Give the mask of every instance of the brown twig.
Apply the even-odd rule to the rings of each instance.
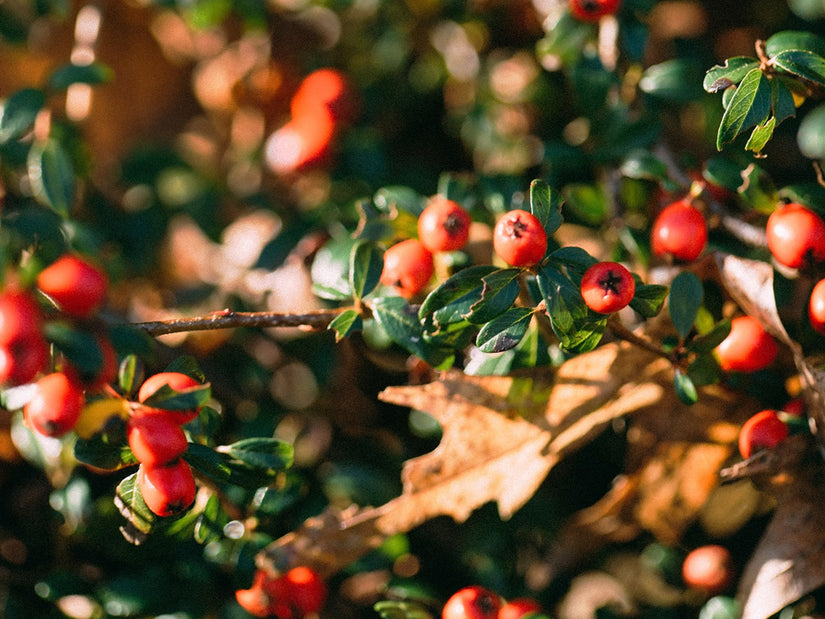
[[[236,312],[229,310],[223,310],[201,316],[135,323],[133,325],[153,337],[167,334],[183,332],[245,327],[259,328],[280,327],[298,327],[312,329],[324,329],[340,314],[347,308],[326,309],[302,313],[255,312]]]
[[[638,335],[626,327],[614,313],[607,321],[607,326],[613,335],[620,339],[628,342],[642,349],[653,353],[660,357],[673,361],[670,355],[663,349],[652,342]]]

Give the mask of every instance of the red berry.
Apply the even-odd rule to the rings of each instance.
[[[516,598],[503,605],[499,611],[497,619],[520,619],[523,617],[542,612],[542,608],[538,601],[531,598]]]
[[[196,492],[196,485],[189,465],[182,458],[167,464],[156,466],[141,464],[138,469],[137,480],[138,487],[147,506],[152,512],[161,517],[171,516],[183,512],[193,503]]]
[[[547,236],[544,228],[539,220],[533,214],[523,210],[517,209],[506,213],[497,221],[493,234],[493,243],[495,252],[508,264],[515,267],[530,267],[540,262],[544,256],[547,248]]]
[[[818,215],[801,204],[791,203],[781,206],[771,213],[768,219],[766,229],[766,235],[768,247],[775,260],[785,266],[792,268],[798,268],[825,260],[825,223]]]
[[[670,255],[676,260],[688,262],[696,259],[703,251],[707,242],[708,234],[707,226],[702,213],[687,200],[681,200],[671,204],[661,211],[654,222],[651,233],[651,246],[655,255],[661,257]]]
[[[266,576],[263,572],[257,571],[252,586],[248,589],[235,590],[235,598],[239,605],[248,613],[256,617],[264,618],[271,616],[269,595],[264,591],[262,586],[263,580]]]
[[[720,545],[705,545],[695,549],[688,554],[684,560],[682,567],[682,573],[685,584],[693,588],[700,589],[711,595],[718,594],[724,592],[732,582],[734,573],[733,561],[730,552],[724,547]]]
[[[130,448],[139,462],[150,465],[163,465],[177,459],[186,451],[188,444],[185,434],[175,418],[167,414],[144,414],[140,412],[131,416],[128,422],[128,430],[127,437]]]
[[[41,371],[45,369],[49,360],[49,346],[39,332],[28,337],[20,339],[0,347],[0,384],[17,385],[27,383],[34,379]]]
[[[36,389],[33,397],[24,407],[24,415],[29,424],[43,435],[56,437],[64,434],[73,428],[80,416],[85,400],[81,387],[64,372],[56,372],[42,377],[35,383]]]
[[[821,334],[825,335],[825,279],[821,279],[813,288],[809,299],[808,310],[808,316],[811,327]]]
[[[182,392],[193,388],[200,387],[201,383],[191,376],[178,372],[162,372],[151,376],[144,381],[138,392],[138,401],[142,403],[148,399],[163,386],[167,385],[175,391]],[[153,409],[162,414],[168,415],[177,420],[178,424],[183,424],[196,418],[200,412],[200,408],[194,409],[169,410],[161,409]]]
[[[335,122],[350,122],[354,120],[357,114],[358,103],[352,87],[344,74],[334,69],[326,68],[314,71],[305,77],[293,96],[290,103],[292,117],[296,119],[304,117],[317,118],[322,114],[326,114]]]
[[[265,581],[263,587],[270,597],[269,612],[280,619],[299,619],[305,616],[317,613],[323,608],[327,595],[327,585],[315,570],[305,566],[299,566],[291,569],[279,577]]]
[[[384,263],[380,280],[382,284],[394,287],[404,298],[411,298],[423,289],[431,278],[434,272],[434,265],[432,253],[419,241],[415,239],[409,239],[400,242],[388,248],[384,254]]]
[[[731,322],[731,329],[729,335],[716,347],[716,354],[722,369],[727,371],[752,372],[764,369],[772,363],[778,353],[779,348],[775,339],[766,331],[759,320],[753,317],[745,315],[734,318]]]
[[[102,305],[105,299],[108,285],[106,276],[101,270],[75,255],[65,254],[43,270],[38,276],[37,285],[44,293],[54,300],[63,311],[71,316],[84,317],[90,315]]]
[[[570,0],[570,9],[572,14],[577,18],[583,21],[590,22],[595,22],[607,15],[615,14],[618,10],[622,0]]]
[[[739,436],[739,451],[743,458],[748,458],[761,449],[768,449],[774,447],[785,439],[789,434],[789,428],[779,417],[776,410],[769,409],[760,412],[748,419],[741,428]]]
[[[430,252],[458,250],[463,247],[468,239],[471,220],[466,210],[456,202],[443,198],[436,198],[426,207],[419,217],[418,222],[418,232],[419,240]]]
[[[333,120],[326,114],[322,114],[315,118],[304,116],[294,118],[271,134],[265,145],[265,157],[267,164],[272,171],[280,175],[287,175],[328,164],[331,160],[335,126]]]
[[[442,611],[442,619],[497,619],[499,611],[504,603],[501,597],[496,593],[478,585],[473,585],[461,589],[452,595],[445,604]]]
[[[581,293],[586,305],[595,312],[609,314],[617,311],[627,306],[633,298],[635,291],[635,281],[629,270],[619,263],[613,262],[600,262],[593,265],[586,270],[581,281]]]
[[[42,318],[40,308],[32,295],[28,292],[16,290],[6,290],[0,296],[0,346],[5,346],[33,336],[40,336]]]

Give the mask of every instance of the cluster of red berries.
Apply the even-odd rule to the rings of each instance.
[[[190,466],[182,457],[188,446],[187,436],[181,426],[197,417],[201,409],[169,410],[143,405],[135,408],[127,422],[127,438],[130,449],[139,463],[137,478],[138,487],[148,508],[158,516],[172,516],[185,510],[193,503],[196,492],[196,485]],[[201,386],[195,378],[179,372],[163,372],[149,377],[138,390],[138,401],[143,404],[162,387],[167,386],[178,392]]]
[[[49,346],[44,331],[46,316],[37,299],[37,292],[10,283],[0,294],[0,385],[15,386],[34,382],[32,396],[24,407],[24,417],[30,426],[43,435],[57,437],[72,430],[80,417],[85,401],[84,391],[97,389],[114,379],[117,369],[117,356],[109,340],[103,334],[94,334],[102,362],[93,373],[85,372],[74,366],[69,359],[60,358],[55,360],[60,370],[51,372]],[[85,260],[73,254],[65,254],[39,273],[35,283],[39,293],[49,298],[65,317],[82,321],[86,319],[100,307],[106,298],[108,282],[103,272]]]
[[[318,613],[324,606],[327,596],[326,582],[310,567],[300,566],[291,569],[283,574],[273,577],[263,570],[257,570],[250,588],[237,590],[235,594],[237,601],[242,608],[255,617],[276,617],[280,619],[297,619]]]
[[[291,119],[271,135],[266,144],[266,159],[269,166],[275,173],[283,175],[328,163],[331,156],[335,138],[341,127],[353,121],[357,113],[357,101],[352,87],[342,72],[329,68],[314,71],[305,77],[292,97],[290,107]]]
[[[442,610],[442,619],[518,619],[525,618],[542,613],[541,605],[534,599],[525,597],[506,601],[494,591],[478,585],[472,585],[461,589],[449,597]]]

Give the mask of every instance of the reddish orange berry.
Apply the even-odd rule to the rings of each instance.
[[[609,314],[617,311],[627,306],[633,298],[635,291],[635,281],[629,270],[619,263],[613,262],[599,262],[588,268],[583,275],[581,283],[581,293],[586,305],[595,312]]]
[[[682,567],[682,573],[685,584],[693,588],[700,589],[710,595],[722,593],[729,587],[733,580],[734,572],[733,560],[729,551],[722,545],[705,545],[693,550],[685,557]]]
[[[157,467],[146,464],[140,464],[137,476],[137,484],[145,503],[150,510],[158,516],[165,517],[178,514],[189,508],[194,500],[196,492],[196,486],[193,475],[189,466],[182,458]]]
[[[61,436],[73,428],[80,416],[85,400],[81,387],[64,372],[56,372],[42,377],[35,383],[36,389],[33,397],[24,407],[24,416],[28,423],[43,435],[56,437]]]
[[[811,327],[821,334],[825,335],[825,279],[821,279],[812,289],[809,300],[808,309],[808,316]]]
[[[495,252],[508,264],[515,267],[529,267],[533,266],[541,261],[547,249],[547,237],[546,232],[540,221],[533,214],[523,210],[517,209],[506,213],[497,221],[493,234],[493,243]]]
[[[519,619],[529,615],[541,613],[542,609],[541,605],[535,600],[531,598],[516,598],[503,605],[499,611],[497,619]]]
[[[741,428],[739,436],[739,451],[743,458],[748,458],[761,449],[768,449],[774,447],[789,436],[789,428],[779,417],[776,410],[769,409],[760,412],[749,418]]]
[[[19,385],[30,382],[42,371],[46,368],[49,360],[49,347],[47,342],[38,332],[28,337],[20,339],[0,347],[0,384]]]
[[[781,206],[771,213],[767,221],[766,234],[768,247],[775,260],[786,267],[799,268],[825,260],[825,222],[815,213],[801,204],[790,203]]]
[[[14,342],[18,342],[33,336],[40,336],[42,319],[40,308],[32,295],[28,292],[11,289],[7,289],[0,294],[0,346],[6,346]]]
[[[284,574],[276,578],[265,581],[263,587],[270,597],[270,613],[281,619],[297,619],[319,612],[325,604],[328,592],[326,584],[316,571],[306,566],[299,566],[289,570]]]
[[[138,391],[138,401],[143,403],[165,385],[176,391],[182,392],[196,387],[200,387],[201,383],[191,376],[178,372],[162,372],[151,376],[145,380]],[[174,418],[181,425],[190,421],[196,418],[200,412],[200,408],[194,409],[169,410],[157,409],[149,409]]]
[[[661,211],[654,221],[651,233],[651,245],[653,252],[656,256],[662,257],[670,255],[676,260],[687,262],[695,260],[702,252],[706,245],[708,237],[707,225],[701,212],[691,204],[690,200],[680,200],[671,204]]]
[[[417,239],[407,239],[388,248],[384,254],[384,263],[380,281],[384,285],[393,287],[400,295],[406,298],[412,298],[425,287],[434,273],[434,265],[432,253]]]
[[[146,414],[136,413],[129,418],[127,426],[127,437],[130,448],[139,462],[150,465],[163,465],[177,459],[187,450],[188,444],[184,431],[173,416],[165,414]]]
[[[773,361],[778,353],[779,348],[777,342],[764,328],[761,322],[756,318],[747,315],[734,318],[731,322],[731,330],[727,337],[719,344],[715,350],[721,368],[727,371],[754,372],[768,367]]]
[[[235,594],[236,600],[241,607],[247,612],[253,616],[263,618],[271,616],[270,607],[270,597],[264,590],[263,586],[266,579],[266,574],[262,571],[258,570],[255,574],[252,585],[247,589],[236,590]]]
[[[503,599],[493,591],[477,585],[473,585],[461,589],[452,595],[445,604],[442,610],[442,619],[497,619],[499,611],[503,605]]]
[[[333,121],[347,123],[353,121],[357,114],[358,103],[352,86],[346,76],[341,72],[331,68],[325,68],[314,71],[305,77],[291,99],[291,114],[294,119],[307,117],[315,120],[322,115],[328,115]]]
[[[424,210],[418,218],[418,236],[422,244],[431,252],[446,251],[454,251],[462,248],[468,240],[471,220],[469,215],[463,207],[454,201],[439,197],[434,199]]]
[[[622,0],[570,0],[570,8],[571,12],[577,19],[588,22],[595,22],[607,15],[615,14],[618,10]]]
[[[264,147],[266,164],[277,175],[286,175],[328,165],[332,159],[335,128],[333,120],[327,115],[320,115],[317,119],[306,116],[294,118],[271,134]]]
[[[37,281],[38,288],[55,301],[62,311],[73,316],[84,317],[90,315],[102,305],[106,297],[108,284],[105,274],[99,269],[88,262],[75,255],[65,254],[43,270],[38,276]]]

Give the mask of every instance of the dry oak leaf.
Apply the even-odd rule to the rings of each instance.
[[[403,493],[380,507],[357,510],[347,514],[326,513],[273,543],[258,556],[260,567],[273,570],[300,563],[313,566],[323,574],[333,573],[380,544],[384,536],[407,531],[436,516],[448,515],[460,522],[485,503],[496,501],[501,518],[508,518],[530,499],[553,466],[568,454],[594,438],[614,420],[644,408],[655,407],[665,392],[663,378],[669,367],[668,362],[647,351],[622,343],[608,343],[591,352],[570,359],[551,376],[548,370],[529,377],[474,377],[455,371],[445,373],[441,379],[425,385],[387,388],[379,397],[386,402],[430,412],[444,429],[441,443],[434,451],[406,462],[402,471]]]

